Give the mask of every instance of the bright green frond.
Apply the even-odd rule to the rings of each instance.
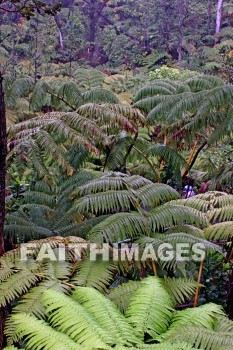
[[[72,298],[80,303],[95,320],[102,327],[112,335],[115,339],[115,344],[120,344],[124,345],[128,344],[131,345],[140,343],[139,339],[137,338],[133,328],[127,321],[123,315],[120,312],[116,305],[102,294],[96,290],[92,288],[86,288],[78,287],[72,295]]]
[[[34,350],[50,349],[63,350],[81,350],[86,348],[78,344],[72,340],[67,336],[55,330],[51,327],[45,322],[27,314],[21,313],[23,314],[17,314],[12,316],[12,320],[16,330],[16,335],[17,339],[21,339],[24,337],[26,338],[27,348]]]
[[[148,277],[141,282],[141,286],[135,291],[133,295],[128,308],[126,312],[126,316],[134,328],[139,337],[143,339],[146,333],[153,337],[154,337],[167,331],[170,322],[172,317],[173,311],[173,304],[172,300],[170,296],[164,288],[162,283],[160,279],[156,277]]]
[[[46,309],[49,314],[49,321],[52,326],[56,327],[57,330],[65,334],[75,341],[88,349],[95,348],[107,349],[110,347],[105,344],[111,345],[115,343],[115,340],[109,332],[102,328],[83,306],[69,297],[59,292],[49,290],[44,293],[43,298],[43,303]]]
[[[171,340],[176,334],[180,332],[189,325],[192,326],[201,326],[209,330],[213,330],[215,324],[218,317],[224,315],[222,308],[218,305],[211,303],[202,305],[197,308],[189,308],[181,311],[177,311],[172,319],[172,323],[169,329],[162,337],[167,340]]]

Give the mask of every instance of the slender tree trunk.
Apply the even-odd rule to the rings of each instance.
[[[182,68],[182,63],[183,59],[182,55],[183,37],[183,30],[184,12],[184,5],[183,0],[179,0],[177,5],[178,17],[178,50],[177,48],[178,54],[178,67],[180,71]]]
[[[6,166],[7,146],[7,141],[6,122],[5,103],[4,99],[3,82],[3,78],[1,72],[0,73],[0,256],[5,253],[4,238],[4,231],[5,209],[5,197],[6,175]]]
[[[223,0],[218,0],[217,6],[216,21],[216,27],[215,34],[218,34],[220,31],[221,26],[222,14],[223,4]],[[217,41],[218,41],[217,37],[216,40]]]
[[[36,29],[35,41],[35,45],[34,62],[34,82],[36,85],[37,79],[37,75],[38,65],[39,67],[38,62],[38,34],[39,36],[38,29],[39,26],[38,13],[37,16],[35,20],[36,22],[35,31]]]
[[[62,49],[64,48],[63,37],[61,29],[61,25],[60,24],[57,16],[55,14],[54,19],[58,29],[59,34],[59,38],[60,48]]]

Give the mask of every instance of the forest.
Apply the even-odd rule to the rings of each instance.
[[[150,349],[159,350],[233,350],[233,3],[229,0],[41,0],[0,0],[0,350],[98,350]]]

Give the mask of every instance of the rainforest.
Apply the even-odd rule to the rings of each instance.
[[[0,0],[0,349],[51,350],[143,349],[168,350],[233,350],[233,20],[233,2],[228,0],[48,0]]]

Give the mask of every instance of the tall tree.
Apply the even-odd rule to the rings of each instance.
[[[5,106],[4,98],[3,83],[3,78],[1,72],[0,73],[0,256],[5,252],[4,241],[4,231],[5,209],[5,199],[6,167],[7,145],[6,119]]]
[[[223,0],[218,0],[217,5],[216,20],[216,28],[215,32],[217,35],[220,31],[221,27],[222,14],[223,4]]]
[[[4,99],[3,80],[3,74],[0,70],[0,256],[5,253],[4,240],[4,231],[5,209],[5,195],[6,173],[7,142],[6,119],[5,103]],[[61,3],[53,3],[51,7],[47,4],[40,1],[33,0],[29,1],[25,0],[17,0],[13,3],[10,1],[0,1],[0,10],[11,13],[19,13],[23,16],[26,16],[29,20],[31,16],[33,16],[35,12],[39,13],[43,10],[45,13],[49,14],[54,15],[60,8]]]

